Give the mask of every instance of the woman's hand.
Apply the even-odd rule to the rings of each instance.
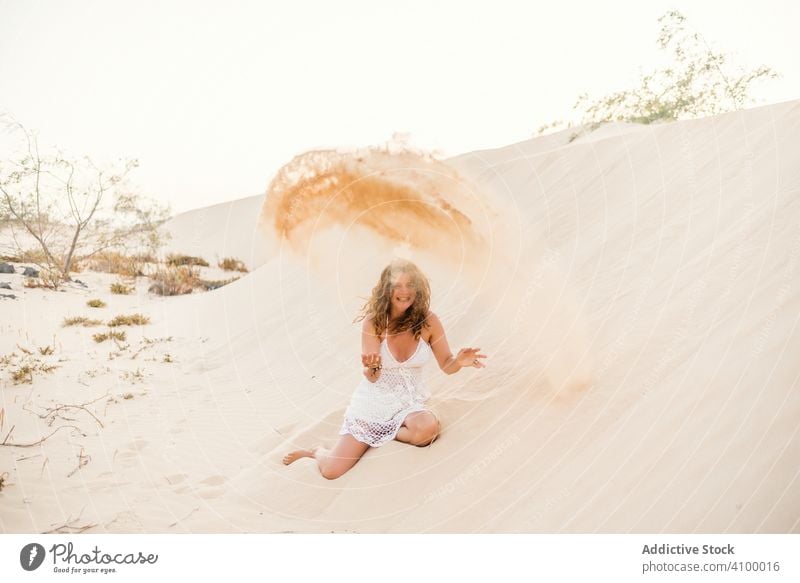
[[[366,354],[362,354],[362,362],[363,366],[370,368],[377,368],[381,367],[381,357],[379,353],[368,353]]]
[[[381,371],[381,357],[379,353],[369,353],[367,354],[362,354],[362,363],[365,368],[364,374],[370,382],[375,382],[379,376]]]
[[[480,348],[462,348],[458,353],[455,359],[458,364],[462,367],[469,367],[482,368],[487,366],[478,360],[480,358],[486,358],[486,354],[480,354]]]

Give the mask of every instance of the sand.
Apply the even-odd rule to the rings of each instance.
[[[286,168],[312,169],[303,184],[291,173],[264,194],[185,213],[168,222],[171,249],[208,258],[239,257],[251,273],[215,291],[172,297],[150,295],[143,277],[130,297],[109,294],[110,274],[76,273],[88,287],[70,285],[62,292],[23,288],[20,274],[0,274],[20,299],[1,301],[0,356],[52,345],[54,353],[37,357],[60,368],[35,375],[33,384],[13,384],[7,367],[1,371],[0,474],[7,472],[0,496],[0,529],[4,532],[314,532],[799,533],[800,305],[800,100],[694,120],[647,126],[610,124],[570,142],[571,130],[439,162],[404,152],[310,153]],[[345,407],[360,377],[360,327],[352,321],[383,267],[395,254],[411,258],[430,276],[433,309],[443,321],[451,348],[480,346],[488,366],[444,376],[431,361],[426,372],[444,433],[428,448],[394,442],[370,451],[343,478],[325,481],[308,458],[285,467],[280,459],[290,449],[335,441]],[[93,328],[61,328],[63,317],[81,315],[104,318],[136,311],[151,317],[150,325],[128,328],[127,349],[92,341]],[[324,167],[335,180],[326,186],[314,172]],[[89,298],[103,298],[108,308],[87,308]]]

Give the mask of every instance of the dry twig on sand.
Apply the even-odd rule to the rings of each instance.
[[[8,438],[13,430],[15,426],[13,426],[3,441],[0,446],[15,447],[33,447],[42,443],[51,437],[60,430],[64,428],[72,428],[79,432],[81,436],[86,437],[86,435],[77,426],[71,425],[64,425],[55,429],[53,432],[37,441],[29,443],[7,443]]]
[[[65,523],[50,530],[40,533],[43,534],[50,534],[57,533],[61,534],[76,533],[81,533],[98,525],[96,524],[87,524],[80,526],[73,526],[73,524],[79,521],[85,507],[84,507],[78,517],[74,519],[69,518]]]
[[[60,404],[55,407],[46,409],[44,415],[28,409],[24,404],[22,408],[36,415],[42,419],[46,419],[48,423],[48,426],[52,426],[53,421],[58,417],[68,421],[77,421],[74,419],[62,417],[59,413],[70,409],[79,409],[84,411],[94,418],[101,428],[104,428],[103,423],[90,411],[85,407],[109,396],[109,392],[106,393],[97,398],[81,404]]]

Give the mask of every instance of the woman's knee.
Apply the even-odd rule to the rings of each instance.
[[[439,420],[431,412],[426,412],[426,414],[418,416],[417,421],[417,425],[415,429],[413,443],[418,446],[426,446],[433,442],[440,433],[441,428]]]
[[[333,480],[338,478],[348,471],[349,467],[345,467],[339,464],[324,464],[319,468],[321,475],[325,478],[329,480]]]

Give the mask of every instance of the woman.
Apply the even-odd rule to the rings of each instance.
[[[283,457],[283,463],[288,465],[303,457],[314,458],[322,475],[328,479],[338,478],[350,469],[370,447],[378,447],[393,439],[418,446],[430,445],[439,434],[441,427],[437,417],[423,405],[430,394],[422,376],[422,369],[432,354],[445,374],[453,374],[465,367],[484,368],[484,364],[477,359],[487,357],[477,348],[462,348],[456,356],[452,355],[440,320],[430,309],[430,288],[427,278],[413,262],[396,258],[382,272],[379,281],[355,322],[362,318],[362,360],[364,380],[357,387],[345,414],[339,440],[332,450],[317,447],[293,451]]]

